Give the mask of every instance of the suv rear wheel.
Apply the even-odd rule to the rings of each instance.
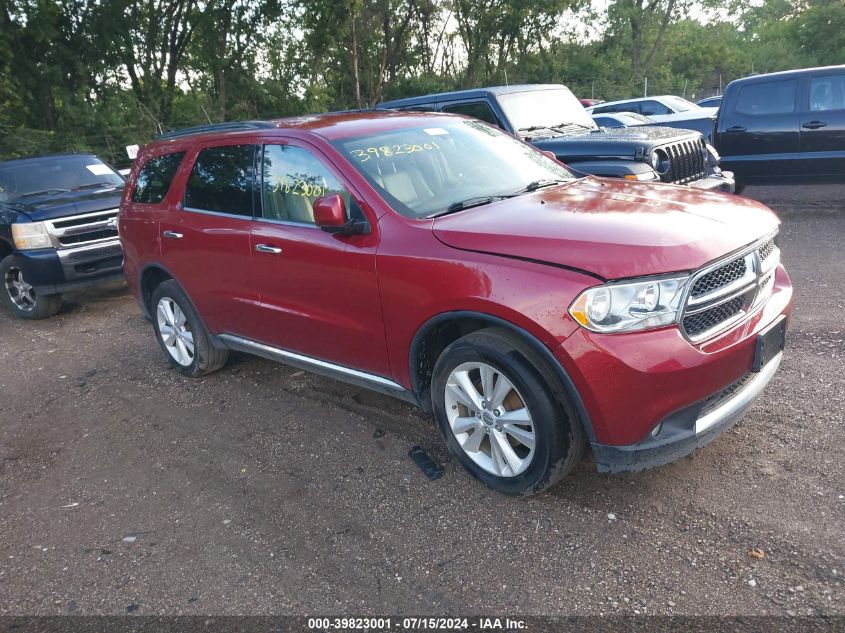
[[[223,367],[228,359],[228,350],[214,346],[206,329],[189,299],[180,286],[172,279],[158,285],[152,294],[151,303],[155,333],[159,343],[171,365],[185,375],[195,377],[209,374]]]
[[[27,282],[21,269],[13,256],[8,256],[0,262],[0,281],[3,285],[0,289],[0,302],[14,315],[21,318],[34,320],[48,318],[55,315],[60,309],[62,305],[62,299],[60,295],[44,295],[37,293],[33,286]]]
[[[561,409],[542,376],[510,336],[491,328],[467,335],[448,346],[435,364],[432,386],[432,395],[435,418],[450,450],[471,474],[491,487],[506,494],[527,495],[538,493],[552,485],[573,469],[583,456],[586,442],[578,420],[571,420]]]

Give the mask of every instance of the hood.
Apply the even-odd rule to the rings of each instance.
[[[433,223],[433,232],[440,241],[454,248],[533,260],[589,272],[606,280],[693,270],[759,239],[774,231],[780,222],[773,212],[760,203],[736,196],[672,185],[639,183],[589,177],[577,181],[438,218]]]
[[[580,158],[599,159],[606,156],[617,157],[629,157],[635,161],[638,152],[645,152],[668,142],[674,142],[698,136],[698,132],[681,130],[668,127],[637,126],[625,128],[597,128],[593,130],[585,130],[565,135],[547,138],[531,139],[530,143],[542,150],[553,151],[556,155],[565,159]]]
[[[9,207],[28,216],[34,221],[51,220],[64,217],[118,208],[120,203],[123,187],[118,187],[111,189],[72,191],[25,198],[22,202],[4,203]]]

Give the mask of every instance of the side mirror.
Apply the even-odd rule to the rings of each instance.
[[[350,235],[368,233],[369,226],[365,219],[348,219],[346,205],[343,197],[339,194],[330,194],[316,199],[312,205],[316,225],[324,231],[339,235]]]

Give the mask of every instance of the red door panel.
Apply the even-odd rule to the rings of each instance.
[[[384,376],[390,376],[376,272],[375,259],[378,237],[376,223],[370,218],[371,234],[345,237],[332,235],[317,228],[309,218],[310,204],[316,196],[328,191],[334,192],[339,182],[347,195],[350,190],[348,185],[320,152],[308,144],[273,140],[274,146],[292,149],[283,160],[278,157],[274,168],[271,152],[262,161],[267,177],[262,186],[263,194],[287,185],[290,195],[273,199],[262,195],[262,206],[267,217],[255,221],[252,235],[253,277],[260,290],[265,329],[265,341],[271,345],[337,364]],[[310,174],[316,190],[305,189],[306,196],[298,195],[303,190],[295,181]]]

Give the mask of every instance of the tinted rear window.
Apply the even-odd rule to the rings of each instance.
[[[741,113],[752,115],[783,114],[794,112],[795,108],[797,81],[793,79],[746,85],[741,88],[737,99],[736,110]]]
[[[139,173],[132,195],[132,201],[138,203],[154,204],[162,201],[167,193],[184,155],[184,151],[160,156],[148,160]]]
[[[209,148],[200,151],[186,187],[185,206],[193,209],[211,211],[242,216],[253,216],[253,182],[255,145],[235,145]]]

